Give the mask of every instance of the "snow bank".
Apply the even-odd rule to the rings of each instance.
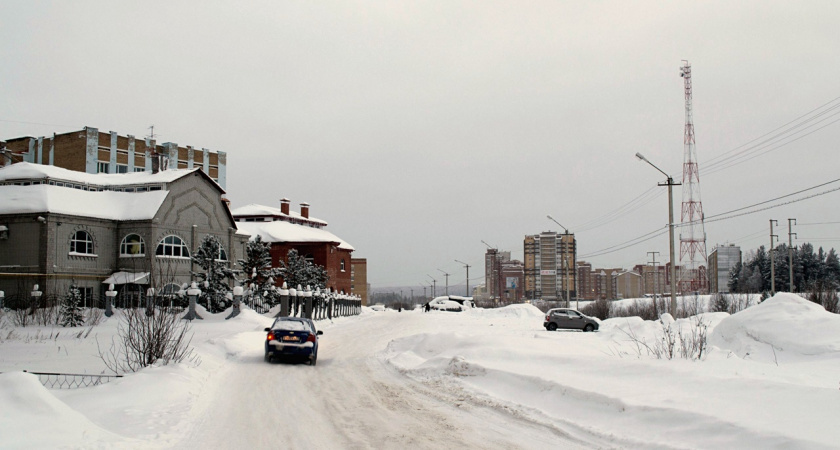
[[[113,444],[119,437],[101,428],[57,398],[41,384],[37,376],[22,372],[0,373],[0,433],[3,449],[14,448],[29,449],[34,448],[89,447],[100,446],[106,443]]]
[[[793,352],[803,355],[817,355],[840,352],[840,315],[829,313],[821,306],[793,294],[785,293],[779,293],[760,304],[737,313],[721,321],[715,328],[710,338],[710,343],[722,349],[727,349],[742,357],[772,346],[774,350]]]
[[[486,309],[474,309],[471,313],[472,315],[486,318],[509,318],[532,319],[540,321],[540,326],[546,314],[534,306],[529,304],[514,304],[502,308]]]

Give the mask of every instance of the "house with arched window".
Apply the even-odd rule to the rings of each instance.
[[[234,269],[237,256],[242,257],[249,236],[239,231],[222,195],[225,191],[204,172],[198,169],[167,170],[156,173],[143,172],[120,174],[90,174],[47,165],[19,163],[0,168],[0,226],[5,231],[0,238],[0,287],[7,295],[25,295],[38,283],[42,292],[61,296],[66,293],[71,283],[79,287],[87,298],[98,297],[113,283],[123,298],[141,295],[149,287],[172,293],[193,279],[191,271],[196,270],[190,257],[206,234],[216,236],[224,245],[218,257]]]

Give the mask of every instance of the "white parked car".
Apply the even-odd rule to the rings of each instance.
[[[475,307],[475,303],[471,297],[464,297],[452,295],[444,296],[437,297],[429,302],[430,309],[440,311],[461,312]]]

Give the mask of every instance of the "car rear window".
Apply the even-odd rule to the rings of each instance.
[[[295,320],[282,320],[284,321],[279,321],[274,324],[273,329],[277,330],[290,331],[310,331],[308,325],[303,322]]]

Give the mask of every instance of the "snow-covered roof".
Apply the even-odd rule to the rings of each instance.
[[[299,213],[291,211],[287,215],[279,208],[256,204],[249,204],[231,210],[231,214],[235,217],[250,216],[284,216],[304,221],[308,221],[326,226],[327,222],[313,217],[305,218]]]
[[[90,185],[105,186],[130,185],[160,183],[169,183],[199,170],[198,168],[165,170],[157,173],[139,172],[120,174],[107,174],[103,173],[93,174],[66,169],[54,166],[22,162],[0,168],[0,182],[21,179],[55,179]]]
[[[43,184],[26,186],[8,185],[0,187],[2,198],[0,202],[0,214],[51,213],[91,217],[110,220],[149,220],[154,217],[168,194],[165,190],[137,193],[106,191],[90,191]]]
[[[352,251],[355,250],[352,246],[333,234],[325,230],[302,225],[294,224],[282,221],[275,221],[271,222],[236,222],[237,227],[241,230],[252,235],[252,239],[259,235],[265,242],[313,242],[336,243],[339,248]]]

